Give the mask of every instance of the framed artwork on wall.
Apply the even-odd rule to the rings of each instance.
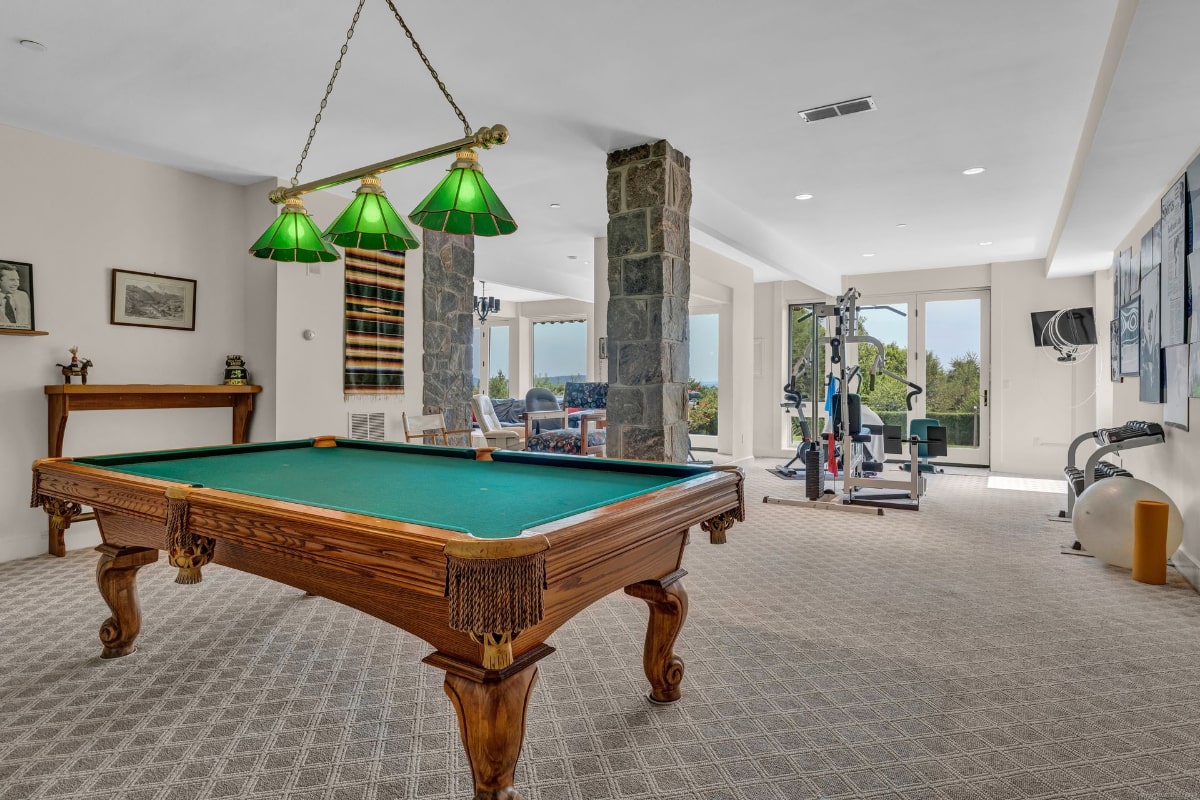
[[[195,325],[196,280],[172,277],[155,274],[113,269],[110,317],[110,324],[185,330],[194,331]]]
[[[1118,319],[1114,319],[1110,321],[1110,380],[1117,383],[1122,382],[1120,367],[1120,324]]]
[[[1164,347],[1187,342],[1185,330],[1187,295],[1186,275],[1187,219],[1186,173],[1171,188],[1162,198],[1160,203],[1162,232],[1160,280],[1161,304],[1161,342]]]
[[[1190,346],[1190,397],[1200,398],[1200,346]]]
[[[0,260],[0,329],[33,331],[34,325],[33,284],[32,277],[33,267],[31,263]]]
[[[1148,273],[1143,283],[1140,298],[1141,347],[1140,352],[1139,396],[1142,402],[1163,403],[1162,358],[1160,318],[1160,289],[1159,270],[1155,269]]]
[[[1164,424],[1188,431],[1188,420],[1190,387],[1189,374],[1189,344],[1181,344],[1164,348],[1165,364],[1165,391]]]
[[[1139,314],[1140,310],[1139,303],[1137,299],[1120,307],[1120,330],[1119,334],[1120,348],[1120,375],[1130,377],[1138,377],[1140,373],[1140,342],[1141,330]]]

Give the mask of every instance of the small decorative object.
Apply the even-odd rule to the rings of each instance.
[[[55,364],[61,369],[65,384],[72,384],[72,377],[79,377],[83,385],[87,385],[87,373],[89,368],[94,363],[89,359],[80,359],[78,356],[78,346],[74,346],[68,349],[71,354],[71,358],[68,364]]]
[[[32,267],[30,263],[0,260],[0,329],[30,331],[34,330],[32,272]]]
[[[110,324],[177,329],[193,331],[195,326],[196,280],[171,277],[153,274],[112,269],[112,293],[110,319]]]
[[[239,355],[228,355],[226,358],[223,385],[246,385],[249,383],[248,374],[245,368],[245,360]]]

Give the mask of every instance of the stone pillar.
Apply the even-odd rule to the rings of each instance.
[[[664,140],[609,153],[607,190],[608,212],[608,281],[610,292],[607,315],[609,397],[607,419],[607,454],[612,457],[674,462],[686,462],[688,450],[687,384],[689,365],[688,335],[690,280],[689,218],[691,197],[690,160]]]
[[[423,235],[422,260],[423,266],[422,306],[423,314],[423,413],[443,413],[449,430],[470,429],[471,374],[472,358],[474,248],[473,237],[424,230]]]

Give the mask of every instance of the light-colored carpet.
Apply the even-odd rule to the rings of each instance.
[[[1200,798],[1200,597],[1172,570],[1168,586],[1146,586],[1092,559],[1059,555],[1072,529],[1049,520],[1062,498],[1042,491],[987,488],[987,475],[935,475],[921,513],[890,511],[881,518],[761,505],[762,495],[799,496],[803,484],[774,479],[760,462],[747,467],[749,520],[732,528],[728,546],[712,546],[696,531],[686,559],[691,608],[676,649],[687,663],[683,700],[667,708],[648,704],[640,662],[645,605],[618,592],[577,617],[550,640],[558,652],[542,661],[516,784],[527,800],[883,798],[968,800],[979,798]],[[100,661],[97,628],[108,613],[93,584],[94,552],[0,564],[0,798],[179,800],[194,798],[469,798],[470,782],[452,708],[442,691],[442,672],[420,664],[426,645],[365,615],[253,576],[210,567],[201,586],[177,587],[163,562],[142,571],[139,582],[145,618],[136,655]]]

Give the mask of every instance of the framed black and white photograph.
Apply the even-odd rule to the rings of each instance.
[[[1200,346],[1189,345],[1190,349],[1190,366],[1189,370],[1190,376],[1190,397],[1200,398]]]
[[[1120,367],[1120,324],[1118,319],[1114,319],[1110,321],[1110,381],[1117,383],[1122,382]]]
[[[1188,431],[1188,422],[1190,385],[1189,376],[1189,345],[1182,344],[1164,348],[1165,366],[1165,402],[1163,420],[1165,424]]]
[[[1140,298],[1140,321],[1141,332],[1139,397],[1142,402],[1162,404],[1163,400],[1162,357],[1160,319],[1160,277],[1158,268],[1148,273],[1142,283]]]
[[[1160,203],[1162,232],[1160,281],[1161,303],[1161,342],[1164,347],[1187,342],[1185,332],[1187,299],[1186,294],[1187,202],[1186,173],[1171,188],[1162,198]]]
[[[1120,295],[1122,306],[1137,297],[1140,281],[1139,265],[1134,263],[1132,247],[1126,249],[1119,254],[1120,288]]]
[[[0,329],[30,331],[34,330],[34,319],[32,263],[0,260]]]
[[[1135,300],[1120,307],[1120,326],[1119,336],[1120,346],[1120,376],[1138,377],[1140,372],[1140,341],[1141,333],[1139,313],[1139,300]]]
[[[196,280],[115,269],[112,274],[111,324],[186,330],[195,330]]]

